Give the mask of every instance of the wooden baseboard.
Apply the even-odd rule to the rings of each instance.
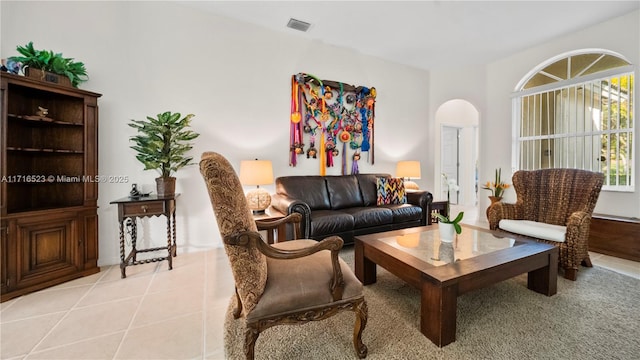
[[[621,258],[640,262],[640,219],[627,218],[597,214],[593,214],[591,221],[589,243],[589,251],[596,252]]]

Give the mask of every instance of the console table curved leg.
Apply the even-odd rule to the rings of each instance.
[[[173,211],[172,214],[172,230],[173,250],[173,254],[172,254],[175,258],[177,255],[176,234],[176,218],[175,211]]]
[[[119,226],[120,238],[120,255],[121,261],[120,265],[121,273],[121,278],[126,278],[126,274],[125,267],[126,269],[125,258],[125,252],[124,245],[125,241],[124,228],[124,220],[120,222]]]
[[[132,247],[133,261],[136,262],[137,260],[137,254],[136,250],[137,240],[137,222],[136,218],[130,218],[131,224],[131,241]]]
[[[168,250],[167,257],[168,265],[169,270],[172,270],[172,254],[173,250],[172,245],[172,224],[171,217],[167,215],[167,252]]]

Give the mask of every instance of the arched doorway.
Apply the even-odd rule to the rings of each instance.
[[[436,127],[439,132],[437,137],[436,172],[434,176],[435,185],[434,201],[447,200],[447,188],[444,184],[442,174],[446,174],[449,179],[455,179],[460,189],[457,193],[450,193],[450,199],[452,204],[465,208],[474,208],[477,215],[478,183],[477,169],[479,112],[474,105],[464,99],[452,99],[439,106],[435,113]],[[470,214],[464,219],[475,221],[478,217]]]

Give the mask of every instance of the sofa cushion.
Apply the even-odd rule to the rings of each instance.
[[[560,242],[565,242],[566,226],[556,225],[534,221],[522,220],[503,219],[499,221],[499,228],[510,232],[546,240]]]
[[[357,179],[354,175],[349,176],[326,176],[325,178],[330,201],[331,209],[340,209],[354,207],[359,207],[364,206]]]
[[[276,180],[276,192],[279,194],[283,194],[293,199],[298,199],[308,204],[311,210],[325,210],[330,209],[329,197],[324,177],[320,176],[287,176],[285,177],[278,177]]]
[[[354,220],[354,228],[358,229],[368,227],[391,224],[393,223],[393,214],[391,210],[383,207],[353,207],[355,208],[343,209],[342,211],[353,216]]]
[[[402,204],[406,203],[406,196],[403,179],[399,178],[377,178],[377,205],[392,204]]]
[[[357,177],[363,201],[363,206],[377,206],[377,179],[381,177],[390,178],[391,176],[387,174],[359,174],[355,176]]]
[[[340,210],[317,210],[311,212],[311,230],[310,234],[318,235],[327,234],[333,234],[353,230],[355,223],[353,216]]]
[[[386,205],[381,205],[381,207],[387,208],[392,212],[393,218],[393,223],[399,223],[413,221],[420,221],[422,218],[422,209],[421,207],[409,204],[390,204]]]
[[[333,273],[331,259],[331,251],[324,250],[305,257],[294,259],[282,260],[267,258],[267,280],[264,292],[257,305],[247,316],[247,320],[254,320],[262,317],[276,315],[292,311],[299,311],[312,307],[333,302],[330,286]],[[346,300],[362,295],[362,285],[345,262],[340,257],[339,260],[345,285],[342,299]],[[271,245],[274,247],[285,250],[293,250],[313,246],[317,242],[313,240],[294,240]]]

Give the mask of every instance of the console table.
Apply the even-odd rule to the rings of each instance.
[[[176,194],[172,196],[160,197],[153,195],[143,197],[133,198],[127,197],[112,201],[110,204],[118,204],[118,210],[119,232],[120,236],[121,278],[126,278],[126,267],[128,266],[168,260],[169,270],[172,270],[172,257],[176,257],[176,234],[175,219],[176,199],[180,194]],[[167,246],[143,249],[138,249],[136,245],[137,239],[137,218],[152,217],[154,216],[165,216],[167,220]],[[163,250],[167,250],[167,256],[160,256],[152,258],[139,260],[137,258],[137,253],[153,252]],[[131,243],[131,251],[125,256],[125,226],[130,227]]]
[[[267,243],[272,244],[286,240],[286,224],[282,224],[275,229],[268,227],[266,228],[260,225],[262,221],[270,221],[283,219],[286,216],[270,206],[263,214],[253,214],[253,217],[256,222],[257,227],[259,231],[266,231],[267,235]]]
[[[434,215],[434,213],[438,213],[444,216],[450,216],[447,212],[448,206],[448,201],[434,201],[430,204],[429,208],[429,212],[427,218],[427,225],[431,225],[432,223],[436,223],[438,222],[438,218]]]

